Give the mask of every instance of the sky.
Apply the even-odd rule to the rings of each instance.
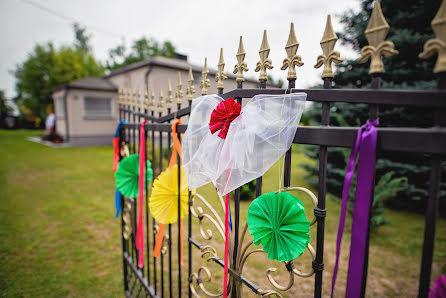
[[[314,69],[317,57],[322,51],[319,44],[325,27],[327,14],[331,14],[334,31],[342,31],[342,26],[339,22],[339,15],[349,9],[359,9],[359,0],[279,0],[275,1],[255,0],[235,0],[215,1],[211,0],[177,1],[170,0],[154,1],[129,0],[125,1],[111,0],[104,1],[90,0],[0,0],[0,89],[6,90],[6,95],[10,98],[16,95],[14,87],[15,80],[11,72],[19,63],[23,62],[36,43],[44,43],[51,41],[57,46],[73,43],[74,37],[72,24],[75,20],[88,29],[94,56],[104,63],[108,56],[108,50],[120,44],[123,39],[128,47],[133,40],[143,37],[152,37],[160,41],[168,40],[172,42],[179,53],[186,54],[190,63],[202,65],[206,56],[210,67],[217,68],[219,49],[224,48],[225,72],[232,72],[236,63],[236,55],[240,34],[243,38],[248,68],[247,77],[257,78],[259,74],[254,72],[264,28],[266,29],[271,50],[270,55],[274,67],[269,73],[276,79],[286,79],[287,71],[279,70],[286,55],[285,46],[288,38],[290,23],[294,23],[299,46],[298,52],[305,64],[297,70],[296,88],[304,88],[321,82],[322,68]],[[354,58],[358,56],[351,48],[341,45],[339,41],[335,48],[341,53],[342,58]],[[38,5],[54,13],[50,13],[37,7]]]

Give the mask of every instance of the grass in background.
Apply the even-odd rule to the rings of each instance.
[[[0,238],[0,296],[14,297],[47,296],[115,297],[123,295],[120,220],[114,220],[114,181],[112,169],[112,147],[68,148],[52,148],[26,141],[25,136],[39,134],[34,131],[0,131]],[[384,215],[391,221],[390,225],[381,227],[372,235],[367,296],[390,296],[404,293],[407,297],[416,296],[417,292],[424,227],[424,216],[388,210]],[[339,204],[327,199],[324,258],[325,265],[323,294],[328,296],[335,258],[335,245],[339,214]],[[265,276],[266,269],[270,267],[280,268],[273,275],[279,283],[285,284],[287,275],[283,265],[267,259],[266,254],[257,254],[250,257],[242,273],[264,289],[272,289]],[[442,219],[437,222],[435,250],[432,277],[446,273],[446,221]],[[348,217],[344,237],[340,271],[336,288],[337,297],[344,295],[351,222]],[[206,286],[213,291],[220,291],[222,283],[222,271],[220,267],[202,260],[198,249],[193,248],[193,273],[201,266],[208,266],[213,274],[213,282]],[[291,186],[306,186],[303,170],[298,166],[306,157],[300,153],[300,146],[293,145],[292,173]],[[314,278],[302,278],[296,277],[292,289],[285,294],[289,297],[302,297],[313,296]],[[193,218],[193,237],[201,243],[215,245],[219,256],[223,256],[223,240],[211,226],[204,221],[204,227],[213,229],[214,239],[206,242],[199,233],[198,220]],[[264,175],[263,192],[278,190],[279,183],[277,163]],[[198,190],[222,214],[216,193],[212,186],[208,185]],[[310,269],[311,258],[305,253],[295,261],[297,268]],[[305,195],[295,192],[305,204],[307,217],[312,218],[312,203]],[[240,224],[243,228],[250,202],[241,202]],[[316,246],[316,226],[311,226],[311,245]],[[187,265],[183,267],[183,292],[186,293]],[[174,253],[174,265],[176,258],[176,225],[173,225]],[[187,264],[187,243],[185,239],[184,260]],[[246,296],[253,295],[244,287]],[[248,235],[245,242],[252,238]],[[176,272],[173,280],[176,284]]]
[[[114,219],[114,179],[112,169],[112,147],[78,148],[51,148],[24,140],[25,136],[36,135],[41,132],[31,131],[0,131],[0,239],[0,296],[14,297],[47,296],[119,296],[123,294],[120,225],[120,221]]]

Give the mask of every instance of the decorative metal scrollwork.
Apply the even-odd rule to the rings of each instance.
[[[124,196],[124,207],[122,213],[123,211],[123,220],[124,224],[123,229],[123,238],[126,240],[128,240],[132,232],[131,213],[132,205],[128,198],[125,198]]]
[[[202,221],[206,220],[210,222],[223,239],[224,237],[224,226],[222,218],[215,208],[202,196],[196,192],[191,195],[191,215],[199,220],[199,230],[203,239],[207,241],[212,240],[214,236],[211,229],[205,229]],[[295,267],[293,261],[283,263],[288,272],[288,277],[285,285],[278,283],[272,274],[277,271],[277,268],[268,268],[265,273],[268,280],[271,285],[275,290],[265,290],[261,289],[257,291],[260,297],[283,297],[278,291],[288,291],[294,284],[295,276],[304,278],[311,277],[314,273],[313,267],[307,273]],[[252,255],[260,253],[265,254],[266,252],[261,248],[250,249],[254,240],[244,243],[248,229],[247,222],[241,232],[235,265],[232,260],[233,252],[233,245],[229,236],[229,258],[231,267],[237,274],[241,274],[249,257]],[[214,293],[205,288],[205,283],[212,282],[212,277],[211,273],[207,267],[200,267],[198,271],[190,276],[190,286],[192,293],[195,297],[200,297],[197,291],[196,286],[206,295],[212,297],[219,297],[223,293]],[[211,245],[200,245],[201,258],[208,262],[214,260],[220,260],[216,249]],[[304,193],[311,198],[314,208],[316,208],[318,203],[317,197],[308,189],[301,187],[287,187],[279,191],[299,191]],[[231,275],[228,285],[228,293],[234,287],[240,288],[241,284],[241,280],[234,280]],[[315,261],[315,249],[309,244],[305,250],[310,254],[312,261]],[[219,195],[219,201],[221,205],[221,209],[224,213],[224,199]],[[316,218],[315,216],[309,224],[313,226],[316,222]],[[204,207],[210,212],[205,213]],[[202,203],[203,207],[197,205]]]

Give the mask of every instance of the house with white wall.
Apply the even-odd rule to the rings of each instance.
[[[113,135],[119,120],[118,99],[118,89],[123,88],[142,89],[148,86],[149,90],[153,87],[157,96],[161,88],[166,95],[169,77],[172,82],[174,93],[179,73],[182,79],[184,91],[188,78],[189,68],[192,68],[197,98],[200,94],[200,85],[203,67],[188,63],[186,56],[178,54],[176,58],[154,57],[144,61],[132,64],[116,70],[104,76],[96,78],[87,78],[58,87],[52,93],[56,117],[56,129],[58,134],[62,136],[64,140],[75,146],[102,145],[111,144]],[[217,93],[215,78],[217,71],[210,69],[208,77],[212,83],[208,90],[208,94]],[[227,73],[228,78],[225,82],[225,90],[231,90],[237,88],[236,76]],[[259,88],[259,81],[251,79],[245,79],[244,88]],[[187,106],[187,100],[184,96],[182,108]],[[165,104],[164,106],[163,114],[168,112]],[[173,103],[172,112],[176,109],[177,105]],[[158,95],[155,100],[158,107]]]

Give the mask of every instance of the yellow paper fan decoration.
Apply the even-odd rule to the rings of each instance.
[[[176,164],[173,166],[168,168],[160,174],[154,182],[151,196],[149,199],[149,207],[151,215],[159,222],[163,224],[170,224],[178,221],[178,165]],[[181,209],[181,218],[188,214],[188,182],[187,184],[185,169],[181,166],[181,187],[180,191],[181,195],[180,205]]]

